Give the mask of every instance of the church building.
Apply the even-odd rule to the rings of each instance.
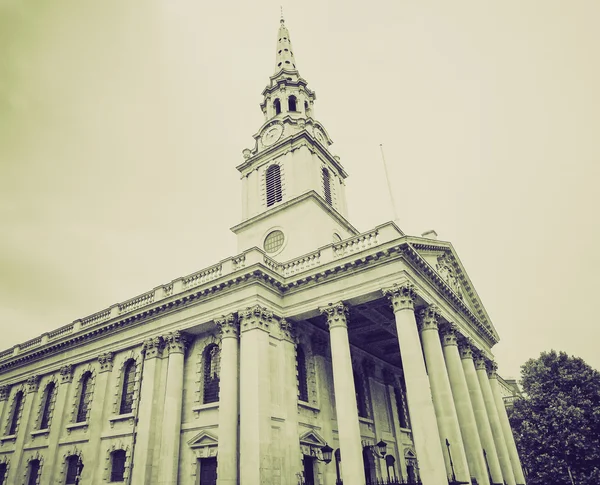
[[[451,243],[439,240],[433,231],[418,237],[407,235],[392,221],[361,233],[349,222],[345,189],[347,175],[340,158],[331,152],[331,136],[316,115],[316,95],[300,75],[288,28],[282,19],[278,30],[275,70],[262,94],[263,122],[237,168],[241,175],[242,220],[232,228],[238,240],[238,254],[0,352],[0,485],[38,485],[123,483],[137,485],[369,485],[387,483],[525,485],[525,480],[507,415],[492,350],[499,337]]]

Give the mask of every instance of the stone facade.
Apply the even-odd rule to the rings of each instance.
[[[108,483],[206,485],[371,484],[377,480],[420,481],[425,485],[459,482],[525,484],[504,406],[491,349],[499,338],[451,244],[429,238],[407,236],[392,222],[360,234],[347,220],[343,170],[339,158],[329,153],[330,137],[314,117],[314,95],[297,71],[289,33],[282,20],[279,31],[276,70],[263,94],[265,122],[255,137],[255,148],[245,150],[241,171],[244,208],[243,222],[232,229],[239,235],[240,254],[0,353],[0,484]]]

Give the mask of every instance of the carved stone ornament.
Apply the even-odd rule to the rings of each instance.
[[[461,299],[463,298],[459,280],[455,273],[454,268],[448,254],[444,253],[437,258],[437,262],[436,269],[441,278],[458,294]]]
[[[490,360],[486,362],[486,367],[489,379],[493,379],[497,378],[497,371],[498,367],[496,363],[496,362]]]
[[[240,320],[240,328],[242,332],[253,329],[259,328],[268,332],[270,324],[273,318],[273,313],[266,308],[259,305],[247,308],[238,312]]]
[[[314,354],[323,356],[327,356],[327,352],[329,347],[329,343],[328,339],[321,335],[317,334],[313,334],[311,337],[311,347]]]
[[[27,379],[26,383],[27,387],[27,391],[28,393],[37,392],[40,380],[40,376],[36,375],[32,375]]]
[[[442,336],[442,346],[447,346],[451,345],[458,346],[458,337],[459,333],[458,326],[453,323],[446,323],[440,326],[440,332]]]
[[[487,370],[486,360],[484,357],[480,356],[476,356],[474,361],[476,370],[486,370],[487,373]]]
[[[394,311],[397,311],[405,309],[414,309],[414,301],[416,300],[417,294],[416,288],[412,284],[408,283],[396,284],[391,287],[382,289],[383,294],[390,300]]]
[[[327,307],[323,307],[319,308],[320,313],[325,315],[327,319],[327,324],[330,331],[333,328],[341,326],[346,328],[348,325],[349,308],[341,301],[334,304],[330,303]]]
[[[73,367],[70,363],[61,367],[59,372],[60,376],[60,383],[62,384],[71,382],[73,378]]]
[[[295,343],[297,335],[296,334],[296,326],[295,322],[290,321],[282,317],[279,322],[280,328],[283,335],[286,339]]]
[[[4,386],[0,386],[0,401],[5,401],[7,400],[10,393],[10,385],[2,385]]]
[[[231,313],[215,320],[215,323],[219,329],[221,338],[237,338],[239,334],[239,327],[235,314]]]
[[[156,336],[144,340],[142,347],[142,353],[146,360],[156,357],[161,354],[164,348],[164,342],[161,336]]]
[[[113,366],[113,353],[111,352],[106,352],[104,353],[103,353],[98,356],[98,360],[100,364],[100,373],[104,372],[111,371]]]
[[[174,353],[185,353],[186,347],[187,349],[188,340],[182,332],[178,331],[174,331],[166,334],[163,338],[165,342],[165,345],[169,352],[169,354]]]
[[[440,315],[439,308],[434,305],[430,305],[425,308],[421,309],[418,313],[417,317],[418,327],[421,332],[429,330],[438,330],[438,322]]]

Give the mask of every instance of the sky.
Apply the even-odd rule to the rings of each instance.
[[[600,140],[600,2],[547,0],[483,2],[473,0],[315,1],[200,2],[189,0],[77,1],[1,0],[0,9],[0,348],[4,349],[236,254],[236,239],[229,229],[241,220],[241,186],[236,168],[263,122],[260,96],[275,68],[275,46],[282,4],[300,74],[317,94],[315,117],[324,124],[347,172],[348,219],[362,232],[394,218],[378,145],[383,144],[401,229],[412,236],[434,228],[441,239],[453,244],[502,340],[493,349],[502,376],[518,376],[523,362],[551,349],[566,351],[600,370],[600,327],[595,307],[600,269],[599,180]]]

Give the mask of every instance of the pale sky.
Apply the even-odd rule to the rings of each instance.
[[[350,175],[347,184],[350,221],[362,232],[393,218],[379,151],[384,146],[402,230],[414,236],[432,228],[456,249],[502,340],[493,348],[502,376],[518,376],[520,364],[548,349],[564,350],[600,369],[597,275],[600,271],[599,181],[600,177],[600,1],[508,0],[500,2],[465,0],[313,1],[285,2],[283,6],[299,71],[317,95],[315,113],[335,142],[332,148]],[[4,349],[236,254],[236,241],[229,228],[241,221],[241,196],[237,166],[263,120],[259,106],[262,91],[274,69],[280,1],[199,2],[195,0],[85,1],[37,2],[33,0],[0,1],[0,348]]]

